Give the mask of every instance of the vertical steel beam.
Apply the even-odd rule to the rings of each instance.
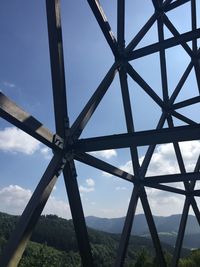
[[[125,115],[127,131],[129,133],[134,133],[134,128],[132,112],[128,86],[127,79],[127,75],[124,67],[122,66],[119,72],[120,78],[121,89],[123,104],[124,111]],[[134,173],[136,178],[139,179],[139,170],[140,168],[138,155],[137,148],[136,146],[131,146],[130,148],[131,156],[133,167]]]
[[[171,267],[177,267],[180,256],[180,253],[184,236],[185,230],[186,225],[189,211],[190,203],[189,199],[187,198],[186,198],[183,209],[181,220],[178,233],[173,256],[171,264]]]
[[[198,52],[197,41],[195,38],[192,42],[193,53],[194,52],[196,56],[196,58],[194,58],[194,67],[197,83],[199,91],[200,93],[200,61],[198,57]],[[192,29],[193,30],[197,29],[197,19],[196,4],[196,0],[191,0],[191,7]]]
[[[185,218],[184,216],[182,217],[180,227],[183,230],[180,230],[180,236],[178,235],[175,249],[174,253],[173,264],[177,264],[179,259],[182,246],[183,238],[181,235],[185,236],[184,235],[184,233],[186,225],[187,220],[185,214]],[[181,173],[186,173],[186,171],[180,148],[178,143],[174,142],[176,143],[173,143],[175,152],[177,159],[179,167]],[[189,202],[192,206],[198,221],[200,220],[200,215],[199,210],[195,201],[194,196],[190,196],[185,202]],[[184,182],[184,187],[185,185],[186,192],[190,193],[191,189],[193,190],[193,188],[191,188],[189,182]],[[170,128],[172,128],[174,127],[172,118],[170,117],[168,117],[168,123]],[[190,204],[188,208],[185,209],[189,211]],[[187,206],[187,203],[184,204]],[[185,226],[184,224],[185,222]],[[178,260],[177,258],[178,256]]]
[[[196,0],[191,0],[191,16],[192,30],[198,29],[197,28],[197,20],[196,5]],[[195,54],[197,54],[198,47],[197,46],[197,41],[195,38],[192,42],[192,49]]]
[[[140,191],[139,196],[141,200],[146,217],[149,228],[152,238],[156,253],[160,266],[164,267],[166,265],[164,257],[162,250],[157,232],[152,214],[149,205],[144,187],[142,187]],[[133,133],[134,131],[134,126],[132,112],[131,108],[131,104],[128,87],[127,79],[127,75],[124,67],[121,67],[120,72],[120,80],[122,95],[123,102],[125,115],[127,128],[128,133]],[[136,146],[131,146],[130,149],[133,168],[136,179],[142,179],[145,178],[140,176],[140,171],[139,158]],[[125,242],[124,245],[126,245]]]
[[[167,107],[169,98],[168,91],[167,73],[166,61],[165,50],[163,49],[161,49],[159,53],[160,59],[161,78],[162,83],[163,99]],[[164,40],[164,32],[162,19],[160,16],[157,21],[158,34],[158,38],[159,42],[163,42]]]
[[[137,205],[139,196],[139,187],[135,186],[134,187],[131,197],[128,209],[126,216],[124,225],[123,230],[122,232],[119,246],[115,263],[114,267],[123,267],[125,259],[127,249],[131,232],[133,221],[134,218]]]
[[[63,171],[64,179],[67,192],[73,220],[75,230],[79,249],[80,254],[82,261],[83,267],[93,267],[93,262],[90,244],[86,225],[82,206],[76,176],[76,171],[75,167],[74,162],[73,160],[68,160]]]
[[[65,161],[63,161],[63,155],[59,153],[60,154],[55,154],[46,170],[39,183],[33,194],[24,211],[20,218],[15,230],[12,234],[4,251],[0,259],[0,267],[17,267],[35,226],[51,193],[59,175],[63,167],[64,167]]]
[[[65,76],[63,55],[62,34],[61,28],[60,7],[60,0],[46,0],[47,14],[48,25],[51,66],[52,74],[53,92],[54,106],[56,127],[56,131],[61,137],[65,138],[66,145],[69,141],[69,123],[66,98],[66,93]],[[77,182],[76,177],[76,173],[73,159],[69,160],[71,161],[67,161],[66,166],[63,171],[65,183],[72,215],[73,221],[78,243],[78,245],[83,266],[86,267],[93,267],[91,250],[84,216]]]
[[[144,189],[142,189],[142,191],[140,195],[140,197],[144,211],[145,215],[149,228],[150,233],[152,238],[153,243],[156,253],[156,257],[159,263],[159,266],[162,267],[166,267],[166,264],[164,256],[160,242],[156,227],[151,210],[151,208],[150,208],[146,193]]]
[[[50,57],[51,69],[52,81],[53,91],[54,109],[55,115],[56,133],[63,138],[65,137],[65,133],[66,127],[69,127],[69,121],[67,111],[66,91],[65,76],[64,63],[63,54],[62,31],[61,27],[60,8],[60,0],[46,0],[47,19],[48,25],[49,43]]]
[[[125,46],[125,0],[117,0],[117,38],[119,51],[122,52]]]

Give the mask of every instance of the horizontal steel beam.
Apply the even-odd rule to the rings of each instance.
[[[30,135],[35,138],[39,141],[46,145],[50,148],[55,149],[60,149],[60,146],[58,145],[54,142],[54,135],[37,120],[35,118],[18,106],[12,101],[2,93],[0,91],[0,116],[9,122],[17,127]]]
[[[193,196],[200,197],[200,190],[194,190],[192,193]]]
[[[200,38],[200,29],[195,29],[197,30],[190,31],[180,35],[180,36],[173,37],[165,40],[162,42],[155,43],[133,51],[127,54],[126,56],[128,61],[132,60],[158,52],[163,49],[167,49],[171,47],[176,46],[181,44],[195,39]]]
[[[89,138],[85,139],[81,139],[74,143],[69,149],[74,149],[77,151],[87,152],[94,151],[112,149],[116,149],[125,148],[133,146],[143,146],[156,144],[160,144],[176,142],[195,140],[200,140],[200,125],[193,125],[191,126],[183,126],[175,127],[171,129],[167,128],[158,130],[153,130],[122,134],[99,137]]]
[[[178,109],[186,107],[200,102],[200,96],[196,96],[198,97],[195,97],[179,102],[175,104],[173,104],[173,109]]]
[[[156,189],[169,192],[177,194],[186,195],[186,191],[181,189],[165,185],[161,184],[145,184],[145,187],[153,188]]]
[[[185,173],[173,174],[157,176],[146,177],[143,181],[143,182],[145,186],[148,185],[162,183],[169,183],[180,182],[184,182],[200,180],[200,172],[191,172],[189,173]]]

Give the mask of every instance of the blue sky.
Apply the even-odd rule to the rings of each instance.
[[[0,83],[0,90],[39,120],[52,131],[55,132],[49,54],[45,5],[45,1],[14,1],[8,0],[0,2],[0,25],[1,41],[0,58],[1,62]],[[113,63],[113,56],[86,1],[74,0],[76,1],[61,1],[62,7],[62,22],[67,93],[70,120],[72,124]],[[4,120],[0,118],[0,210],[15,214],[20,214],[48,164],[52,152],[31,138],[25,135]],[[132,189],[132,185],[80,163],[76,162],[79,184],[85,215],[94,215],[102,217],[117,217],[125,215]],[[118,75],[115,79],[91,120],[84,131],[82,137],[96,136],[126,132],[125,121],[124,117]],[[136,130],[154,129],[162,112],[136,83],[129,78],[130,93]],[[149,0],[128,0],[126,6],[126,45],[129,42],[153,13],[153,6]],[[162,97],[159,56],[157,53],[131,63],[138,73],[145,79],[158,95]],[[148,192],[150,204],[155,215],[167,215],[181,212],[184,198],[151,189]],[[169,90],[171,94],[190,60],[189,55],[178,45],[177,47],[166,50],[169,82]],[[157,147],[149,169],[149,175],[178,172],[172,146],[167,144]],[[70,212],[62,176],[61,176],[47,204],[45,213],[56,213],[60,216],[70,218]],[[128,148],[97,153],[96,156],[124,169],[131,171],[130,156]],[[181,33],[191,30],[190,6],[188,2],[176,10],[168,13],[169,18]],[[199,153],[200,147],[199,141],[182,143],[183,156],[188,169],[191,170]],[[193,71],[176,102],[199,95]],[[116,1],[105,1],[101,2],[114,33],[116,33]],[[138,48],[158,41],[156,23],[141,42]],[[179,111],[199,122],[198,114],[200,106],[196,105],[194,107]],[[142,162],[146,148],[139,148],[140,161]],[[172,36],[165,28],[165,39]],[[180,121],[175,120],[175,125],[183,125]],[[140,204],[136,212],[143,212]],[[200,10],[199,1],[197,1],[197,10]],[[198,28],[200,23],[198,18]]]

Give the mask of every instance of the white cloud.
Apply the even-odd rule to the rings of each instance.
[[[106,158],[104,159],[109,159],[113,157],[116,157],[117,155],[117,154],[116,150],[112,149],[108,150],[106,150],[91,152],[89,154],[99,157]]]
[[[85,185],[80,185],[79,188],[80,193],[86,193],[93,192],[95,189],[95,181],[91,178],[89,178],[85,180]]]
[[[23,188],[17,185],[10,185],[1,189],[0,190],[0,211],[12,214],[17,215],[21,214],[26,206],[32,194],[31,190]],[[43,214],[55,214],[61,217],[67,218],[71,218],[69,206],[65,201],[59,200],[52,196],[50,196],[48,201],[44,209]]]
[[[86,178],[86,183],[88,187],[94,187],[95,186],[95,182],[92,178],[88,178],[87,180]]]
[[[184,196],[172,193],[151,188],[146,188],[147,194],[151,208],[152,208],[152,213],[156,215],[167,216],[167,215],[181,213],[183,208],[184,200]],[[173,146],[172,144],[164,144],[158,146],[153,155],[146,176],[152,176],[179,173],[179,169],[176,158]],[[199,155],[200,153],[200,141],[188,141],[179,143],[185,165],[187,171],[193,171]],[[132,173],[132,162],[128,161],[122,166],[120,168],[128,172]],[[184,188],[183,183],[172,183],[167,185],[179,188]],[[137,213],[143,212],[143,210],[140,201],[137,209]],[[144,157],[139,158],[141,164],[144,158]]]
[[[159,175],[171,174],[176,173],[180,173],[176,157],[173,146],[172,144],[166,144],[164,145],[160,145],[155,152],[150,163],[147,174],[148,176]],[[180,147],[185,165],[187,171],[193,171],[198,157],[200,153],[200,142],[198,141],[189,141],[187,142],[182,142],[180,143]]]
[[[82,193],[88,193],[94,191],[94,187],[87,187],[80,185],[79,187],[79,191]]]
[[[162,144],[164,145],[159,145],[155,151],[150,162],[146,176],[150,176],[163,175],[169,174],[180,173],[173,146],[172,144]],[[198,157],[200,153],[200,141],[188,141],[186,142],[180,142],[180,147],[185,165],[187,171],[193,171]],[[119,167],[121,169],[129,173],[133,173],[132,167],[132,163],[133,162],[129,161],[123,165]],[[143,155],[139,160],[140,164],[142,164],[144,157]]]
[[[32,194],[30,190],[26,189],[23,188],[17,185],[10,185],[7,187],[5,187],[0,190],[0,210],[4,212],[7,212],[13,214],[21,214],[23,210],[28,202]]]
[[[22,153],[27,155],[31,155],[37,152],[39,152],[43,155],[45,159],[49,160],[52,156],[52,152],[49,148],[45,147],[38,141],[26,133],[19,129],[15,127],[7,127],[2,130],[0,130],[0,150],[1,150],[5,152],[18,153]]]
[[[8,127],[3,130],[0,131],[0,150],[16,153],[16,152],[20,152],[25,154],[30,155],[34,153],[38,150],[40,149],[40,145],[39,141],[36,140],[27,134],[20,130],[15,127]]]

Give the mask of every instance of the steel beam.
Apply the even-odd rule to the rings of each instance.
[[[98,137],[83,139],[81,139],[74,143],[71,147],[73,149],[84,152],[96,151],[100,150],[113,149],[126,148],[134,145],[137,146],[141,146],[157,144],[162,144],[166,143],[179,142],[193,140],[200,140],[200,126],[198,125],[193,126],[180,126],[169,129],[168,128],[157,130],[153,130],[137,132],[130,134],[129,133],[125,134],[111,135],[110,136]]]
[[[98,0],[87,0],[92,11],[104,35],[104,36],[108,43],[114,55],[115,56],[117,57],[118,56],[117,43],[108,21],[102,8]]]
[[[150,185],[155,185],[161,183],[169,183],[184,182],[195,181],[200,180],[200,172],[190,172],[188,173],[170,174],[167,175],[153,176],[146,177],[143,182],[145,186]]]
[[[186,225],[188,216],[190,204],[190,202],[188,198],[187,197],[183,208],[183,210],[181,220],[179,228],[176,242],[175,247],[175,248],[172,260],[171,265],[170,267],[177,267],[180,256],[181,248],[182,248],[182,244],[184,236]]]
[[[62,140],[63,139],[59,138],[60,142],[60,146],[59,147],[58,143],[54,142],[54,136],[48,129],[44,127],[42,123],[35,119],[35,118],[18,106],[1,92],[0,93],[0,116],[9,122],[25,132],[44,144],[53,149],[61,149],[62,147]]]
[[[161,49],[159,53],[160,60],[161,78],[162,84],[163,100],[166,102],[164,103],[168,103],[169,98],[168,89],[167,74],[166,59],[165,50],[163,49]],[[162,16],[160,17],[159,17],[157,22],[158,34],[158,38],[159,42],[163,42],[164,40],[164,31],[162,18],[164,16]]]
[[[172,105],[175,101],[182,88],[186,81],[193,67],[193,62],[191,61],[187,67],[181,78],[173,92],[170,98],[169,103],[170,104]]]
[[[198,125],[198,123],[187,117],[174,110],[171,110],[170,113],[172,115],[181,121],[184,122],[189,125]]]
[[[200,225],[200,214],[194,196],[199,196],[199,190],[194,190],[195,182],[200,179],[200,156],[197,162],[194,172],[186,173],[179,142],[200,139],[200,126],[193,120],[177,112],[176,110],[200,102],[200,97],[196,97],[174,104],[174,103],[193,67],[195,71],[198,86],[200,92],[200,73],[199,52],[197,46],[197,38],[200,38],[200,29],[197,29],[196,4],[195,0],[151,0],[156,11],[131,41],[125,49],[125,37],[125,0],[117,0],[117,42],[98,0],[87,0],[105,37],[115,57],[115,62],[70,129],[67,109],[65,76],[62,41],[59,0],[46,0],[49,40],[56,130],[56,135],[54,135],[32,116],[24,111],[0,92],[0,116],[54,150],[55,154],[26,208],[0,262],[2,267],[16,267],[20,259],[34,227],[40,215],[58,177],[63,168],[64,178],[67,191],[83,267],[92,267],[93,263],[91,250],[78,187],[74,158],[86,164],[104,171],[133,183],[134,187],[128,209],[122,234],[115,266],[123,266],[137,204],[139,197],[141,200],[160,266],[166,266],[158,235],[144,187],[149,187],[186,196],[185,202],[171,267],[177,266],[180,255],[189,209],[191,204]],[[112,82],[117,71],[119,72],[126,124],[128,133],[116,135],[83,139],[78,140],[82,132],[104,96]],[[135,132],[127,80],[127,73],[154,101],[163,111],[156,130]],[[157,144],[173,143],[181,174],[163,175],[146,177],[147,170]],[[159,51],[160,61],[163,96],[162,100],[154,91],[131,66],[128,61],[143,57]],[[167,73],[165,50],[180,44],[191,57],[191,61],[177,85],[170,98],[168,94]],[[130,148],[134,175],[125,172],[114,166],[92,156],[84,152],[112,149],[125,148]],[[191,17],[192,31],[180,34],[168,18],[165,13],[184,4],[191,1]],[[134,49],[158,19],[158,26],[159,42],[139,49]],[[137,146],[150,146],[140,167]],[[164,40],[163,21],[175,37]],[[190,125],[188,126],[174,127],[171,115]],[[185,190],[159,183],[172,183],[174,182],[184,182]],[[169,129],[162,129],[167,118]],[[192,49],[187,45],[187,41],[192,41]],[[63,155],[67,157],[66,161]]]
[[[160,5],[159,0],[152,0],[153,5],[155,9],[159,9],[160,7]]]
[[[166,39],[162,42],[155,43],[133,51],[128,53],[127,54],[127,60],[131,61],[132,60],[136,59],[152,54],[160,51],[160,49],[166,49],[182,44],[182,43],[190,41],[194,39],[200,38],[200,30],[198,27],[198,29],[184,33],[179,36],[174,37],[167,39]]]
[[[49,37],[49,42],[51,63],[52,77],[53,89],[54,109],[55,115],[56,131],[61,137],[65,138],[65,144],[69,143],[70,139],[69,122],[67,109],[66,94],[65,75],[63,55],[62,38],[61,24],[60,13],[60,4],[59,0],[46,0],[47,12],[48,27]],[[64,178],[70,206],[79,249],[82,262],[83,267],[92,267],[93,263],[90,245],[84,216],[81,201],[77,182],[76,177],[76,173],[75,169],[74,162],[71,154],[71,159],[67,162],[65,167],[63,171]]]
[[[147,198],[146,197],[145,198],[146,194],[144,186],[140,191],[139,195],[141,199],[144,211],[146,218],[148,218],[147,221],[149,227],[153,242],[156,252],[160,266],[166,266],[165,261],[161,247],[157,232],[152,214],[149,205]],[[134,133],[134,126],[130,99],[127,80],[126,68],[122,67],[119,72],[123,103],[126,121],[126,124],[128,133]],[[138,183],[140,183],[143,177],[140,176],[140,171],[139,158],[138,154],[137,147],[133,145],[130,148],[132,163],[135,176],[137,179]],[[125,242],[123,242],[123,236],[120,242],[121,249],[124,253],[124,255],[125,255],[127,247]],[[121,246],[124,245],[124,247]]]
[[[117,37],[119,52],[121,53],[123,50],[125,46],[125,0],[117,0]]]
[[[120,169],[119,168],[105,162],[93,156],[86,153],[77,152],[74,157],[74,159],[79,161],[88,165],[96,168],[100,170],[105,172],[123,179],[130,182],[134,182],[135,177],[133,175],[126,172]]]
[[[192,195],[191,196],[186,198],[185,205],[185,207],[187,215],[183,213],[181,220],[181,222],[178,235],[173,258],[172,261],[172,266],[174,263],[174,265],[178,263],[178,260],[176,259],[179,259],[182,246],[183,238],[187,220],[186,218],[188,215],[190,205],[191,203],[194,208],[194,211],[197,217],[199,218],[200,216],[198,208],[196,204],[196,201]],[[185,175],[186,171],[185,166],[180,148],[179,144],[176,142],[173,143],[173,144],[179,167],[181,174]],[[184,185],[186,192],[190,194],[190,184],[188,181],[184,181]],[[170,128],[173,128],[174,126],[172,117],[168,117],[168,124]],[[187,206],[187,202],[189,199],[189,206]],[[194,185],[196,184],[194,183],[193,183]]]
[[[164,9],[165,12],[167,12],[176,8],[192,0],[177,0],[172,3],[168,5],[166,5],[166,7]]]
[[[178,37],[177,38],[181,36],[181,35],[171,22],[168,17],[164,14],[163,13],[162,20],[165,25],[174,36],[174,37]],[[186,42],[181,42],[180,44],[185,50],[192,59],[194,56],[194,54],[192,50]]]
[[[86,125],[95,111],[99,104],[102,99],[107,91],[113,80],[117,71],[118,64],[114,63],[100,84],[86,105],[73,124],[70,130],[71,134],[73,138],[78,138],[81,134]]]
[[[160,267],[167,267],[164,256],[160,242],[156,227],[151,210],[151,209],[148,202],[145,190],[144,191],[144,187],[141,191],[140,196],[141,201],[145,215],[146,219],[152,239],[153,244],[156,252],[156,257],[158,261]]]
[[[169,192],[177,194],[180,194],[185,196],[187,194],[185,190],[180,189],[169,186],[168,186],[161,184],[148,184],[144,183],[144,186],[147,187],[156,189]]]
[[[156,144],[149,146],[144,158],[144,159],[141,165],[141,171],[140,169],[141,175],[144,178],[146,174],[149,164],[155,149],[156,145]],[[156,129],[159,130],[163,128],[166,118],[165,114],[163,112],[162,114],[159,121],[157,126]]]
[[[24,211],[20,218],[15,230],[12,234],[4,251],[0,259],[0,267],[17,267],[35,226],[51,193],[59,175],[65,163],[62,154],[58,153],[60,154],[55,154],[46,170],[39,183],[33,194]]]
[[[191,0],[191,16],[192,30],[195,30],[197,27],[197,19],[196,4],[196,0]],[[198,49],[197,44],[197,40],[193,40],[192,43],[192,49],[195,54],[197,53]]]
[[[178,109],[186,107],[200,102],[200,96],[196,96],[198,97],[195,97],[179,102],[175,104],[173,104],[173,108],[176,109]]]
[[[148,31],[152,26],[158,17],[159,15],[159,13],[155,12],[149,19],[146,23],[137,34],[131,41],[126,48],[126,53],[131,52],[139,43]]]
[[[126,70],[124,67],[121,67],[119,74],[121,89],[123,105],[126,123],[127,132],[130,133],[134,133],[134,127],[132,111],[131,107],[131,103],[129,94],[129,90],[128,86]],[[139,168],[140,170],[139,159],[137,149],[137,147],[133,145],[131,147],[130,145],[130,150],[132,163],[134,175],[135,175],[138,180],[139,178]]]
[[[130,237],[132,227],[136,209],[138,201],[139,195],[139,187],[137,187],[135,186],[133,190],[127,212],[123,229],[121,236],[119,247],[117,253],[117,255],[114,266],[117,267],[123,267],[124,265],[125,258],[128,245]]]
[[[164,8],[170,4],[173,0],[165,0],[163,3],[162,7]]]
[[[46,0],[47,20],[48,24],[49,46],[50,53],[51,71],[53,91],[54,111],[55,115],[56,133],[64,139],[65,134],[65,130],[69,125],[69,121],[67,111],[66,92],[65,77],[64,62],[63,55],[62,32],[61,26],[60,9],[60,0]]]
[[[82,262],[83,267],[94,267],[93,262],[90,244],[85,220],[79,192],[78,185],[76,177],[76,171],[73,159],[69,161],[68,160],[63,171],[64,179],[68,197],[69,202],[75,230],[80,254]]]
[[[165,108],[165,104],[161,99],[155,92],[142,78],[130,64],[128,64],[127,67],[127,71],[131,78],[146,92],[160,107],[164,109]]]

